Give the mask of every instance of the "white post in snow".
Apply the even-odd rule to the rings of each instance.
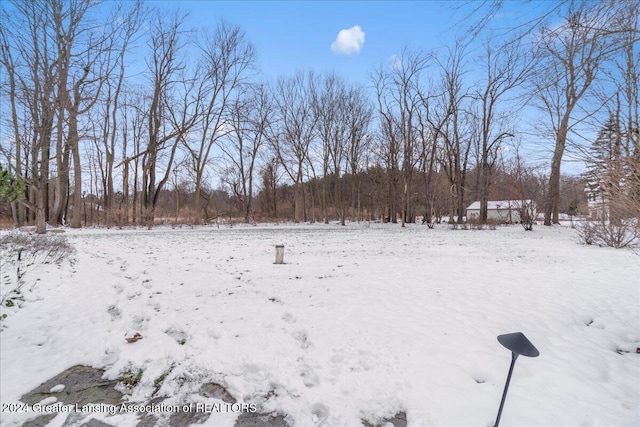
[[[275,264],[282,264],[285,262],[283,261],[284,255],[284,245],[276,245],[276,257]]]

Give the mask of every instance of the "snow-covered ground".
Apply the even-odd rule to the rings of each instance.
[[[77,264],[45,265],[29,273],[26,300],[21,308],[3,306],[0,337],[1,401],[8,404],[72,365],[83,364],[105,369],[109,379],[143,369],[142,379],[129,398],[133,401],[149,402],[158,378],[166,374],[157,395],[171,397],[167,402],[214,402],[195,393],[202,382],[221,383],[238,401],[257,404],[261,412],[278,411],[294,426],[356,427],[364,419],[375,422],[405,410],[409,426],[492,426],[495,419],[511,357],[495,336],[521,330],[541,352],[539,358],[518,358],[501,422],[501,426],[640,426],[640,292],[640,257],[636,252],[581,245],[574,230],[567,227],[537,227],[530,233],[517,226],[486,230],[451,230],[445,227],[350,224],[346,227],[317,225],[137,230],[69,230],[65,235],[77,251]],[[115,425],[135,425],[135,416],[99,414],[95,417]],[[232,426],[237,414],[213,414],[204,425]],[[27,415],[2,413],[3,425],[20,425]],[[285,264],[275,265],[275,244],[285,244]],[[144,337],[131,345],[124,340],[138,332]],[[67,415],[61,414],[53,421],[59,426]]]

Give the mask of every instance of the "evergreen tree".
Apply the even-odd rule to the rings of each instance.
[[[591,147],[591,153],[587,165],[587,178],[589,182],[600,185],[604,191],[608,191],[613,187],[618,187],[623,176],[622,171],[623,167],[622,150],[622,136],[616,118],[611,116],[603,126]]]
[[[611,223],[619,225],[621,220],[631,218],[638,218],[640,214],[640,176],[636,171],[640,170],[638,161],[628,151],[625,146],[625,142],[630,137],[630,133],[624,131],[617,117],[612,115],[602,128],[592,145],[590,158],[587,163],[588,167],[586,177],[591,187],[600,189],[608,206],[608,215]]]
[[[14,202],[21,200],[24,196],[24,189],[23,182],[14,176],[7,170],[5,170],[0,164],[0,203]]]

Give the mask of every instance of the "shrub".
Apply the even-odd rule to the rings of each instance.
[[[532,231],[535,221],[535,212],[531,206],[528,205],[520,209],[521,226],[527,231]]]
[[[640,240],[640,224],[635,220],[620,221],[617,225],[609,222],[600,221],[596,222],[586,222],[575,227],[582,240],[588,245],[596,243],[602,246],[606,246],[616,248],[624,248],[633,244],[636,240]]]
[[[592,222],[585,222],[574,226],[574,228],[583,242],[588,245],[592,245],[595,240],[595,228]]]
[[[0,270],[4,271],[15,269],[15,285],[12,290],[2,296],[2,303],[13,295],[19,296],[27,281],[26,275],[40,264],[59,264],[68,259],[73,263],[72,256],[76,250],[70,245],[64,236],[56,235],[40,235],[20,232],[16,232],[0,237]],[[3,276],[2,280],[14,281],[8,276]]]

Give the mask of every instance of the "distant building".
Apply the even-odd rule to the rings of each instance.
[[[536,217],[536,210],[535,201],[527,200],[488,201],[487,220],[510,224],[521,222],[521,212],[525,209],[532,219]],[[467,207],[467,221],[478,221],[480,218],[480,211],[481,201],[476,201]]]
[[[598,183],[588,182],[584,190],[587,198],[589,217],[596,220],[609,220],[609,200],[601,184]]]

